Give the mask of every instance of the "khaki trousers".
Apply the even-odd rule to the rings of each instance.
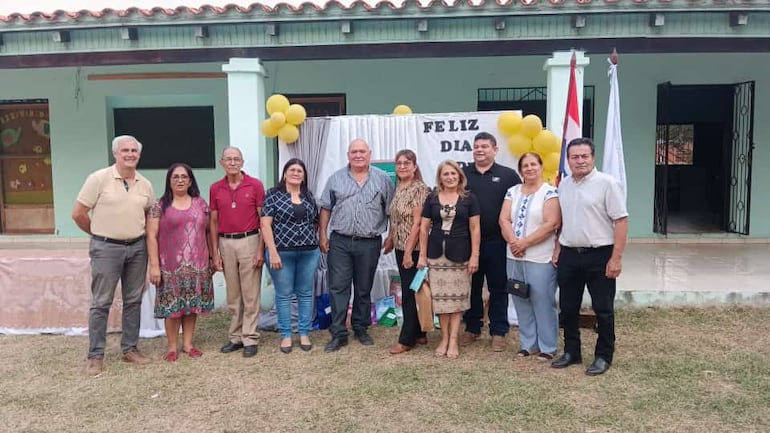
[[[259,238],[258,234],[239,239],[233,239],[219,238],[219,250],[223,261],[224,277],[225,275],[228,309],[233,314],[229,330],[229,338],[231,342],[236,343],[242,342],[245,346],[258,345],[260,335],[257,328],[260,307],[261,267],[254,269],[254,262]]]

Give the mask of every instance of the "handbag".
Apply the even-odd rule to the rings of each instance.
[[[415,299],[417,306],[418,316],[418,320],[422,332],[432,332],[434,329],[434,323],[433,319],[434,315],[432,301],[432,296],[430,286],[428,280],[424,278],[419,289],[415,294]]]
[[[525,299],[529,298],[530,292],[530,285],[523,281],[518,280],[516,279],[510,278],[507,280],[506,291],[508,293]]]

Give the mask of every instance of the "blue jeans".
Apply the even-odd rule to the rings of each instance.
[[[312,250],[279,251],[282,264],[282,269],[274,269],[268,268],[275,288],[275,300],[278,325],[282,338],[290,338],[292,334],[292,322],[291,306],[292,296],[296,296],[298,305],[298,331],[301,336],[308,336],[311,327],[313,310],[314,283],[316,272],[320,258],[320,250],[316,248]],[[265,251],[266,257],[269,261],[269,252]]]
[[[507,271],[509,277],[524,281],[530,285],[530,298],[524,299],[513,295],[514,304],[518,319],[518,327],[521,349],[531,351],[537,349],[542,352],[552,354],[556,353],[558,341],[558,316],[555,298],[557,286],[557,271],[551,263],[537,263],[526,261],[507,259]]]

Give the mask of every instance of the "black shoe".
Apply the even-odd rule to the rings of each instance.
[[[346,337],[342,338],[338,337],[333,337],[325,346],[324,351],[328,353],[337,351],[348,344],[348,340]]]
[[[565,368],[570,366],[570,365],[582,363],[582,359],[580,356],[576,356],[569,353],[565,352],[562,356],[555,361],[552,362],[551,367],[554,368]]]
[[[301,350],[306,352],[311,350],[313,346],[312,343],[310,344],[300,344],[300,346]]]
[[[358,339],[358,340],[361,344],[365,346],[369,346],[374,345],[374,342],[371,336],[365,331],[359,331],[354,334],[354,338]]]
[[[288,346],[284,347],[285,346],[280,346],[280,351],[283,353],[288,354],[292,352],[292,346]]]
[[[245,346],[243,349],[243,357],[247,358],[255,356],[257,353],[257,345],[248,345],[250,346]]]
[[[220,350],[223,353],[230,353],[244,348],[244,346],[242,342],[237,343],[229,342],[222,346]]]
[[[592,364],[587,368],[585,374],[591,376],[595,376],[600,375],[606,372],[610,367],[610,363],[600,357],[596,357]]]

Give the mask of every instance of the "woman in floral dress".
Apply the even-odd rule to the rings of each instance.
[[[211,311],[214,306],[214,295],[210,267],[211,247],[208,241],[209,211],[205,200],[200,197],[200,192],[191,168],[187,164],[177,163],[171,166],[167,173],[164,194],[150,210],[147,222],[147,241],[149,260],[150,281],[156,286],[155,317],[164,319],[168,345],[164,359],[170,362],[176,361],[178,357],[178,338],[180,323],[183,331],[182,351],[194,358],[202,356],[202,352],[192,344],[197,316]]]

